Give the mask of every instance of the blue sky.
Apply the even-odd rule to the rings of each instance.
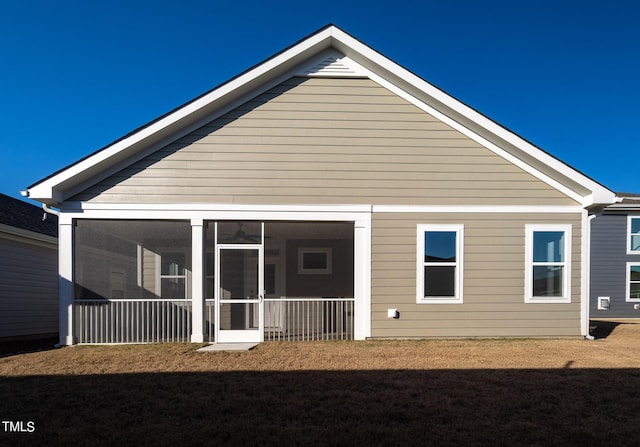
[[[525,1],[344,1],[325,0],[320,2],[113,0],[55,1],[4,0],[0,5],[0,149],[1,159],[0,192],[18,198],[19,191],[223,82],[332,22],[394,61],[613,190],[640,193],[640,180],[635,167],[640,149],[640,2],[634,0],[599,2],[551,0]]]

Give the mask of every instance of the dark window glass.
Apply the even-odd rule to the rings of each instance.
[[[303,269],[308,270],[327,270],[327,254],[323,252],[304,252],[303,255]]]
[[[424,297],[455,297],[455,266],[424,266]]]
[[[563,277],[564,267],[560,266],[533,266],[533,296],[538,297],[563,297]]]

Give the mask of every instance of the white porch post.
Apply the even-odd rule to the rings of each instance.
[[[203,219],[191,219],[192,237],[192,283],[191,287],[192,295],[192,324],[191,343],[202,343],[204,340],[204,292],[203,288],[204,284],[204,266],[205,258],[204,253],[205,235],[205,231]]]
[[[581,249],[581,273],[582,277],[581,286],[580,304],[581,320],[581,336],[589,336],[590,300],[590,283],[591,261],[591,234],[592,220],[597,216],[593,215],[589,215],[588,211],[584,209],[582,217],[582,227],[581,236],[582,240]]]
[[[364,340],[371,335],[371,214],[367,213],[355,221],[354,230],[354,286],[355,304],[354,339],[359,340]]]
[[[74,248],[73,239],[73,220],[63,215],[59,215],[58,238],[58,245],[59,283],[59,343],[61,346],[68,345],[73,345],[75,341],[73,335],[74,320],[73,271],[73,252]]]

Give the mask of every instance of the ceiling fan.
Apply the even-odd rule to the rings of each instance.
[[[232,234],[221,235],[221,243],[260,243],[261,234],[252,234],[246,233],[243,229],[243,223],[238,223],[238,229]],[[268,236],[264,237],[268,239]]]

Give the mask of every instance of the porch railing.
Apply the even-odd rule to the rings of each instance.
[[[137,343],[190,342],[192,315],[192,300],[142,299],[96,299],[96,300],[75,300],[75,326],[74,335],[79,343]],[[264,341],[350,340],[354,339],[354,298],[308,298],[283,297],[264,299]],[[215,320],[216,304],[215,300],[205,300],[205,341],[215,342]]]
[[[354,336],[354,298],[301,298],[284,297],[273,299],[265,299],[264,306],[264,341],[292,340],[300,341],[329,340],[352,340]]]
[[[79,343],[149,343],[172,342],[190,342],[192,319],[191,310],[192,304],[190,300],[142,299],[98,299],[94,300],[75,300],[75,337]]]

